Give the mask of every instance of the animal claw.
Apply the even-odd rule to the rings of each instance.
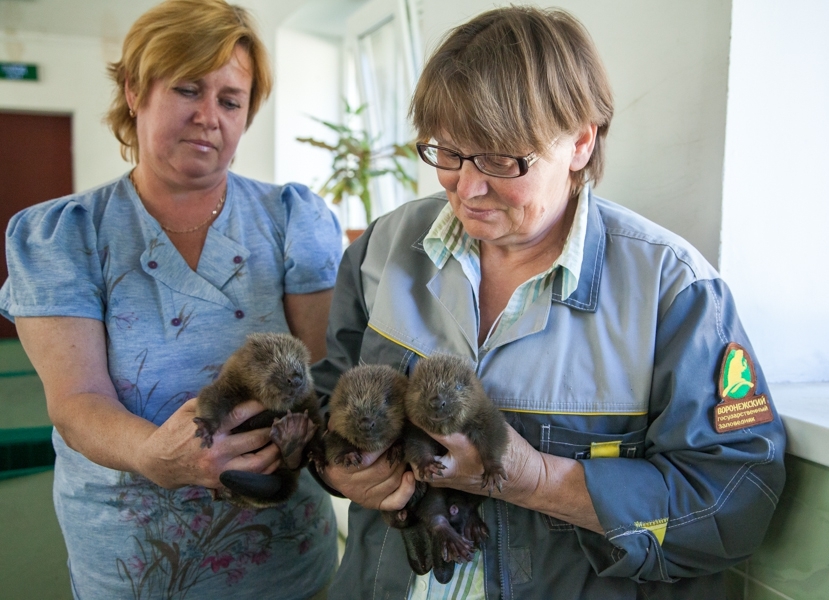
[[[293,471],[301,466],[303,459],[303,451],[306,445],[314,436],[318,427],[309,417],[306,410],[305,414],[291,413],[289,409],[283,418],[274,420],[271,430],[270,438],[280,449],[285,465]]]
[[[429,478],[429,481],[434,481],[434,476],[443,476],[442,471],[446,469],[446,466],[441,462],[437,460],[432,460],[427,463],[418,465],[418,471],[421,479]]]
[[[339,462],[347,468],[358,466],[362,463],[362,453],[356,450],[345,454],[336,461],[334,462]]]
[[[481,489],[488,488],[489,497],[491,497],[493,489],[497,487],[498,491],[502,493],[502,482],[508,480],[507,474],[501,465],[497,466],[497,467],[490,470],[485,470],[482,476],[482,482]]]
[[[200,417],[194,417],[193,421],[196,425],[195,437],[202,438],[200,446],[202,448],[208,448],[212,447],[213,441],[213,431],[211,425],[207,420]]]

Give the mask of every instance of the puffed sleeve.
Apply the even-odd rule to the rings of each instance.
[[[729,342],[737,342],[753,357],[753,351],[738,318],[732,296],[721,279],[694,282],[677,295],[658,326],[649,420],[644,459],[603,459],[582,461],[588,489],[611,550],[591,542],[588,533],[581,536],[583,547],[599,575],[629,577],[639,581],[658,580],[667,581],[719,571],[748,557],[761,543],[784,484],[785,433],[780,417],[771,405],[773,421],[719,434],[713,423],[714,406],[719,403],[718,380],[722,358]],[[768,386],[757,363],[754,394],[769,397]]]
[[[342,231],[336,218],[321,198],[302,185],[294,183],[283,186],[281,193],[281,199],[286,216],[284,249],[285,263],[285,292],[291,294],[305,294],[332,288],[335,282],[342,251]]]
[[[15,215],[10,221],[6,235],[6,249],[9,277],[0,291],[0,313],[12,320],[16,317],[60,316],[83,317],[102,320],[104,311],[104,282],[96,242],[97,236],[92,217],[87,208],[68,197],[33,206]]]

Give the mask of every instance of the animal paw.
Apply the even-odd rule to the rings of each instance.
[[[443,558],[448,562],[459,562],[457,563],[469,562],[474,558],[474,548],[472,542],[461,535],[457,535],[446,539],[443,546]]]
[[[388,448],[386,453],[386,457],[390,465],[392,465],[403,460],[405,451],[404,444],[396,442]]]
[[[421,480],[426,480],[433,481],[435,476],[442,476],[442,472],[446,467],[442,462],[432,459],[428,459],[418,462],[417,467],[418,475]]]
[[[471,561],[474,555],[474,550],[473,543],[454,529],[445,518],[441,518],[433,530],[434,539],[433,541],[436,545],[436,550],[440,552],[440,557],[447,562],[467,562]]]
[[[280,419],[274,421],[270,434],[270,438],[280,449],[284,465],[291,470],[299,469],[303,460],[303,451],[306,445],[314,436],[318,427],[308,416],[307,411],[301,414],[288,411],[286,415]]]
[[[502,483],[508,479],[505,469],[499,464],[497,465],[485,470],[482,476],[482,489],[487,489],[490,497],[496,487],[500,493],[502,490]]]
[[[217,429],[212,423],[201,417],[194,417],[193,421],[196,425],[195,437],[202,439],[201,444],[202,448],[208,448],[212,447],[213,441],[213,435]]]
[[[464,537],[472,541],[474,547],[480,549],[483,543],[489,536],[489,531],[485,522],[480,518],[476,512],[471,512],[464,527]]]
[[[336,461],[346,467],[358,467],[362,462],[362,454],[359,450],[355,450],[344,454]]]

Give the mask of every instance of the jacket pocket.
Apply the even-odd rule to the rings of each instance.
[[[548,425],[542,425],[539,447],[540,451],[558,456],[576,459],[621,458],[642,458],[644,454],[645,439],[647,428],[620,434],[609,434],[590,432],[586,432]]]
[[[645,439],[647,428],[621,434],[608,434],[580,431],[541,423],[539,446],[540,451],[557,456],[583,460],[587,459],[596,460],[603,458],[640,458],[644,456]],[[543,521],[551,533],[566,533],[574,530],[574,525],[547,515],[542,515]]]

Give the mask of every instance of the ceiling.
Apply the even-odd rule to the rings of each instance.
[[[157,4],[159,0],[0,0],[0,32],[8,34],[19,32],[33,32],[60,35],[85,36],[122,39],[133,22],[146,10]],[[329,36],[341,36],[346,18],[368,0],[235,0],[235,2],[251,9],[260,21],[276,27],[282,25],[312,33]]]

